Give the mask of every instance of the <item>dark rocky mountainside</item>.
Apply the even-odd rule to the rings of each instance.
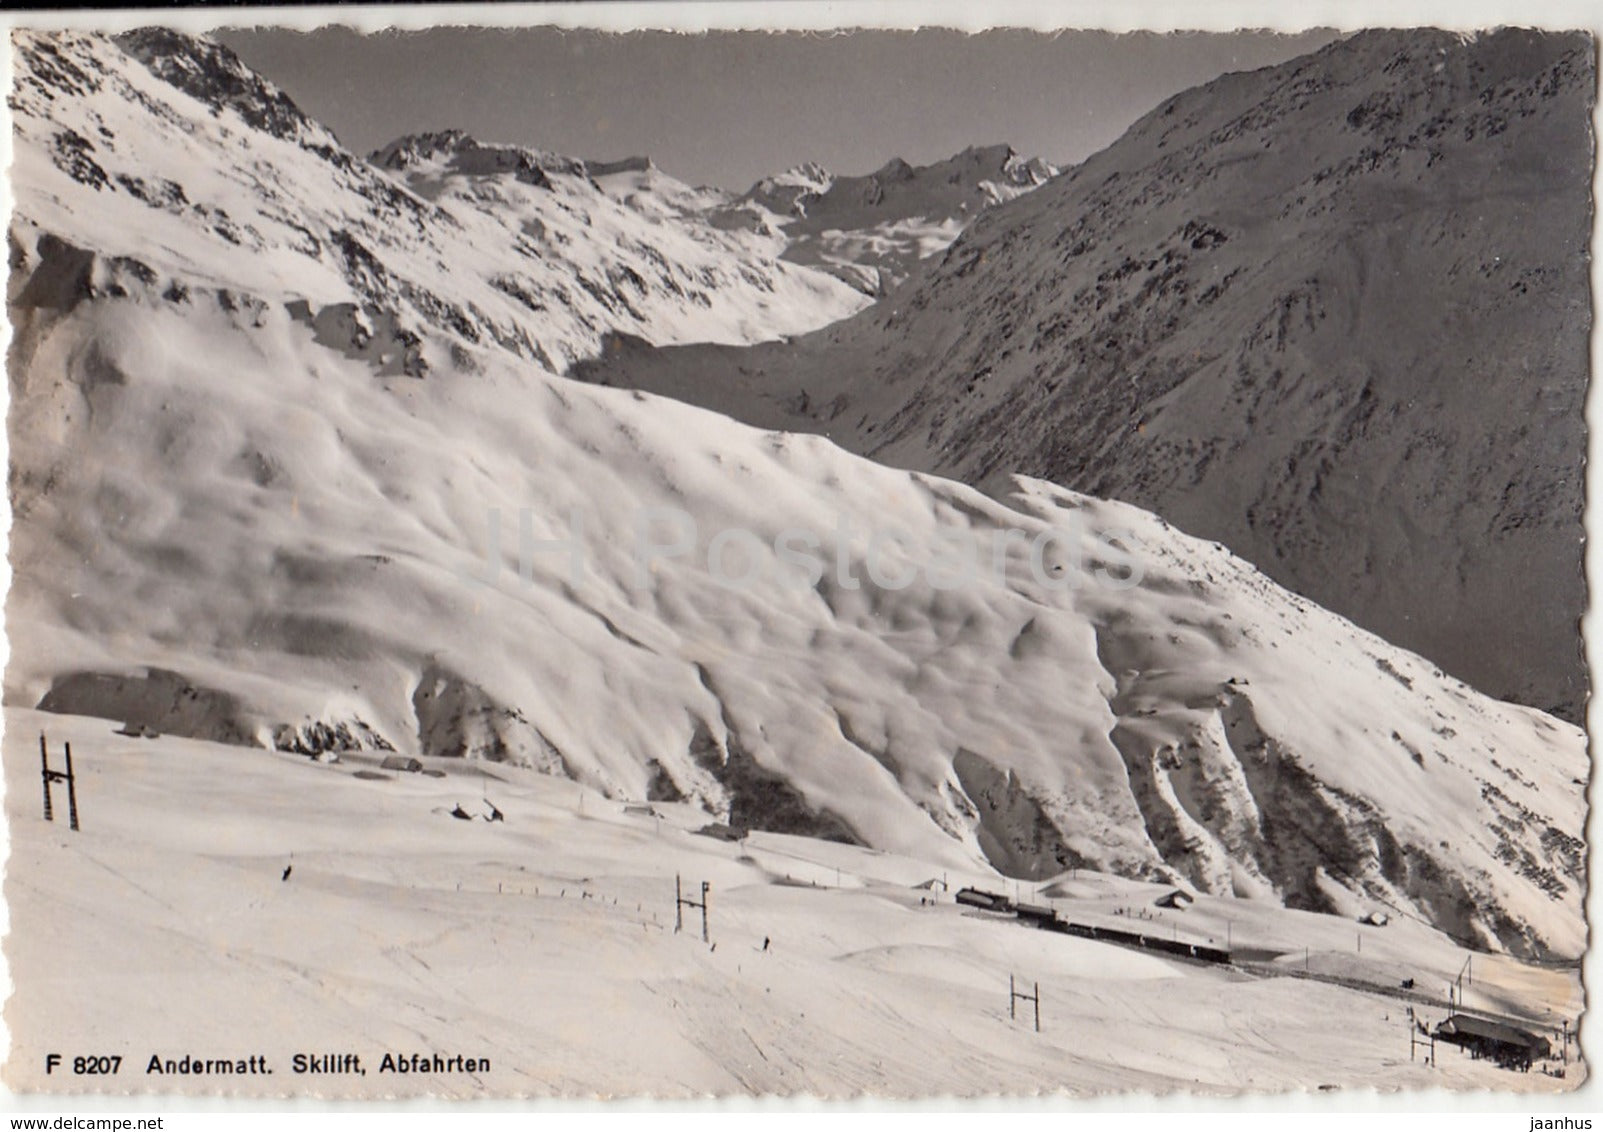
[[[1366,32],[1279,67],[1225,77],[1167,100],[1109,148],[1035,192],[984,213],[927,273],[858,317],[790,344],[743,350],[614,351],[579,376],[666,392],[772,427],[811,429],[879,460],[988,485],[1019,471],[1150,508],[1192,533],[1222,541],[1281,582],[1492,693],[1579,719],[1587,688],[1577,624],[1585,605],[1580,526],[1590,304],[1587,286],[1594,51],[1587,37],[1508,30],[1473,37],[1421,32]]]

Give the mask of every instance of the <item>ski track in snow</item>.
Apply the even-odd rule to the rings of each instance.
[[[1039,931],[942,902],[922,907],[906,879],[928,869],[917,859],[766,833],[741,846],[697,836],[694,808],[662,804],[663,822],[645,820],[572,782],[510,768],[494,799],[508,820],[496,826],[458,823],[436,812],[477,791],[458,763],[443,777],[364,781],[352,776],[371,756],[332,766],[193,740],[116,738],[107,722],[10,708],[6,717],[7,815],[13,838],[8,955],[17,989],[6,1018],[17,1042],[7,1074],[13,1088],[42,1087],[43,1047],[86,1042],[135,1064],[198,1049],[264,1054],[284,1074],[293,1051],[353,1049],[372,1067],[385,1050],[461,1052],[493,1059],[479,1082],[456,1077],[314,1079],[324,1095],[633,1094],[809,1093],[826,1096],[1259,1089],[1573,1086],[1585,1071],[1572,1063],[1567,1080],[1505,1072],[1445,1049],[1434,1071],[1395,1055],[1406,1015],[1399,1000],[1306,979],[1258,977]],[[1446,985],[1464,952],[1421,924],[1366,929],[1362,957],[1351,953],[1352,922],[1206,895],[1168,921],[1192,939],[1215,935],[1232,918],[1235,944],[1371,962],[1376,980],[1407,969],[1425,985]],[[1468,1004],[1497,1013],[1512,1002],[1574,1019],[1581,993],[1576,973],[1479,955]],[[39,821],[30,762],[39,729],[72,744],[83,775],[81,834]],[[1080,872],[1073,897],[1026,896],[1053,904],[1067,919],[1112,921],[1111,907],[1148,906],[1162,887]],[[746,862],[763,851],[842,868],[844,888],[787,886]],[[695,921],[672,933],[673,875],[712,880],[709,951]],[[1043,1032],[1007,1017],[1008,975],[1041,983]],[[297,818],[274,828],[253,827],[256,805],[281,804]],[[228,1088],[271,1094],[286,1086],[280,1078],[231,1078]],[[231,775],[242,790],[196,806],[207,784]],[[248,834],[251,852],[218,851],[223,827]],[[998,884],[980,872],[951,871],[951,884]],[[204,1092],[220,1086],[186,1078],[161,1087]],[[287,883],[278,876],[290,855],[299,865]],[[132,1074],[116,1087],[150,1087]]]

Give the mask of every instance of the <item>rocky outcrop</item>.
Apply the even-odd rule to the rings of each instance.
[[[37,705],[39,710],[114,720],[160,733],[235,745],[258,746],[259,719],[238,696],[195,684],[178,672],[152,668],[137,674],[79,671],[58,676]]]
[[[394,752],[395,748],[385,737],[360,718],[330,720],[309,720],[298,724],[282,723],[273,728],[272,744],[275,749],[314,757],[358,751]]]
[[[512,763],[547,773],[569,775],[569,768],[560,752],[520,710],[500,703],[478,685],[446,669],[434,665],[423,672],[411,698],[416,717],[419,749],[425,755]]]

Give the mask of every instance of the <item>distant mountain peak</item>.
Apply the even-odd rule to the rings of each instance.
[[[786,184],[811,186],[826,189],[833,180],[833,176],[828,169],[819,163],[812,161],[806,161],[793,166],[781,173],[761,180],[757,185],[779,185]]]
[[[525,146],[482,143],[461,128],[404,136],[371,153],[368,160],[378,167],[398,172],[431,163],[443,166],[446,171],[470,175],[510,173],[539,184],[547,173],[587,176],[586,162],[578,158]]]
[[[876,179],[882,181],[901,181],[913,179],[915,168],[904,159],[898,156],[892,158],[883,166],[873,174]]]
[[[466,131],[457,127],[443,130],[404,135],[369,154],[368,159],[372,164],[391,169],[400,169],[424,160],[460,151],[465,148],[476,148],[479,143]]]
[[[790,242],[785,258],[822,268],[870,294],[882,294],[906,278],[916,263],[947,247],[979,212],[1037,188],[1060,171],[1039,157],[1023,157],[1009,144],[972,145],[943,160],[920,167],[897,155],[866,176],[836,176],[812,161],[757,181],[726,213],[759,228],[781,228]]]
[[[815,162],[804,163],[755,182],[740,199],[758,204],[779,215],[806,219],[848,208],[867,206],[885,213],[874,220],[909,218],[916,215],[931,219],[960,216],[1014,194],[998,194],[986,185],[1032,189],[1057,174],[1059,168],[1038,157],[1025,157],[1008,143],[969,146],[949,158],[921,166],[895,155],[869,175],[836,176]],[[898,196],[898,187],[905,187],[912,197]]]
[[[394,172],[401,172],[432,164],[442,166],[445,171],[474,175],[501,173],[555,173],[583,177],[599,177],[622,173],[648,173],[659,169],[648,155],[634,155],[611,161],[593,161],[532,147],[482,142],[461,127],[404,135],[371,152],[367,160],[375,166]]]

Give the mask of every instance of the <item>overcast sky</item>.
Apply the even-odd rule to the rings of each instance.
[[[365,153],[403,134],[460,126],[483,141],[523,144],[599,160],[647,153],[666,171],[691,182],[742,190],[759,177],[811,159],[843,175],[870,172],[895,155],[921,165],[973,145],[1008,141],[1022,152],[1062,163],[1078,161],[1115,140],[1130,123],[1171,94],[1231,71],[1264,67],[1314,49],[1333,38],[1331,32],[1288,36],[1260,33],[1163,35],[1002,31],[969,36],[950,31],[817,33],[726,32],[701,35],[456,28],[362,36],[348,30],[221,32],[219,37],[355,150]]]

